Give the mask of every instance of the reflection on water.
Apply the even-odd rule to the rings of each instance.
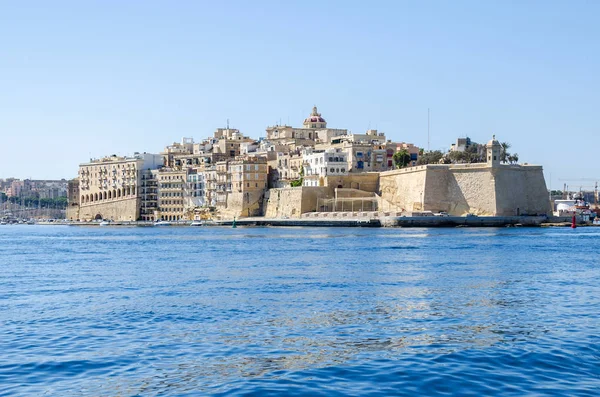
[[[489,395],[550,393],[592,395],[599,385],[597,327],[600,306],[598,252],[594,245],[583,251],[577,244],[597,232],[591,229],[579,229],[570,234],[558,229],[446,229],[174,228],[78,228],[29,226],[0,228],[0,350],[0,394],[156,395],[241,394],[359,395],[366,394],[460,394]],[[562,249],[555,250],[558,235]]]

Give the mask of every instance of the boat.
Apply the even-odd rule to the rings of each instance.
[[[199,226],[203,226],[203,222],[201,221],[192,221],[194,222],[190,223],[190,226],[195,226],[195,227]]]
[[[162,221],[163,220],[159,221],[156,221],[154,224],[154,226],[171,226],[171,223],[166,221]]]
[[[110,224],[110,222],[108,221],[104,220],[98,224],[100,225],[98,226],[109,226]]]

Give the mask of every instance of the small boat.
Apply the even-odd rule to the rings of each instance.
[[[194,227],[203,226],[203,222],[201,221],[194,221],[189,225],[192,226],[196,226]]]
[[[101,226],[109,226],[110,224],[110,222],[105,220],[104,220],[98,224]]]
[[[171,226],[171,223],[166,221],[156,221],[154,224],[154,226]]]

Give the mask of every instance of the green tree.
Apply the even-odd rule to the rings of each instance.
[[[501,145],[501,161],[505,163],[508,162],[508,158],[510,155],[509,151],[507,150],[511,148],[511,144],[507,142],[502,142]]]
[[[409,152],[405,149],[401,149],[401,150],[394,153],[393,158],[396,168],[402,168],[407,166],[410,162],[411,158]]]
[[[444,155],[441,151],[437,150],[435,151],[423,152],[419,154],[419,157],[417,161],[417,165],[436,164],[440,163],[440,161],[444,156]]]
[[[303,185],[303,181],[304,171],[303,166],[300,166],[300,168],[299,172],[300,178],[297,180],[292,181],[290,184],[291,187],[299,187]]]

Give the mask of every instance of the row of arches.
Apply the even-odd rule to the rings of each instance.
[[[123,197],[134,195],[136,194],[136,190],[135,186],[133,187],[125,187],[97,193],[84,195],[81,196],[81,203],[83,204],[112,199],[117,199]]]

